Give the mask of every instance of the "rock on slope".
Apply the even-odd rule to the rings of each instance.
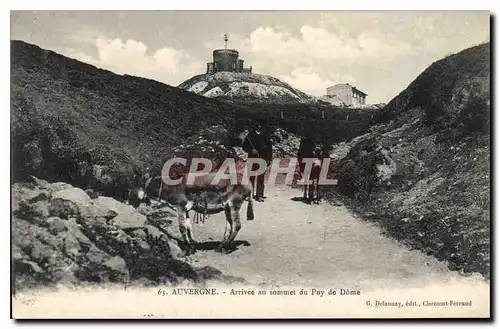
[[[48,286],[60,284],[67,285],[114,282],[112,283],[151,285],[162,284],[179,284],[185,281],[196,284],[203,284],[205,279],[229,280],[214,268],[195,268],[182,261],[184,254],[171,236],[177,236],[176,229],[168,215],[145,207],[139,212],[134,208],[108,197],[99,197],[92,199],[85,191],[62,182],[50,183],[33,177],[30,182],[14,184],[12,188],[12,257],[15,289],[27,289],[41,285]]]
[[[223,72],[218,72],[214,74],[204,74],[193,77],[180,84],[178,87],[191,92],[208,97],[241,101],[283,103],[291,102],[294,103],[309,103],[314,101],[313,97],[292,87],[288,84],[274,77],[259,74],[247,73]]]
[[[468,49],[435,62],[402,92],[387,105],[379,119],[379,124],[368,134],[358,137],[349,144],[350,148],[339,148],[337,171],[340,192],[354,199],[356,207],[365,217],[376,221],[391,234],[405,241],[412,246],[449,261],[450,267],[466,272],[479,272],[489,277],[490,264],[490,43]]]

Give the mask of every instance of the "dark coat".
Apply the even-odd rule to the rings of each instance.
[[[250,158],[261,158],[271,162],[272,159],[272,143],[269,134],[263,131],[261,134],[257,134],[255,131],[251,131],[246,137],[243,143],[242,147],[245,152],[247,152]]]
[[[308,157],[306,158],[312,157],[314,156],[314,152],[317,144],[316,143],[313,139],[309,138],[302,138],[300,144],[298,152],[298,161],[301,162],[303,158]]]

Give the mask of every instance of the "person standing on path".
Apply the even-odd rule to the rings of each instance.
[[[305,179],[303,178],[306,163],[303,160],[306,158],[314,158],[314,153],[316,146],[316,144],[314,140],[311,136],[307,135],[303,137],[302,136],[300,143],[298,153],[297,155],[299,167],[299,171],[301,175],[301,180]]]
[[[248,158],[254,158],[264,159],[268,167],[272,160],[272,144],[270,136],[269,126],[265,125],[261,122],[259,122],[247,135],[243,143],[243,150],[248,153]],[[256,191],[254,200],[261,202],[264,201],[265,172],[256,177],[251,175],[250,180],[254,191]],[[258,164],[253,164],[252,170],[258,170]],[[255,189],[255,181],[257,181],[257,186]]]

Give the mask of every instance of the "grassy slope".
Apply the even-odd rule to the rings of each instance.
[[[217,124],[225,126],[234,126],[234,106],[209,99],[148,79],[117,75],[22,42],[12,41],[11,104],[12,127],[11,132],[14,167],[13,178],[18,180],[31,173],[49,179],[60,179],[74,183],[81,175],[80,171],[85,170],[79,163],[83,162],[105,166],[110,176],[116,171],[130,176],[135,168],[140,169],[157,162],[175,146],[201,129]]]
[[[338,163],[339,192],[354,198],[357,210],[367,218],[376,221],[390,233],[412,246],[449,261],[451,267],[466,272],[479,272],[489,277],[490,263],[490,50],[489,43],[462,51],[434,63],[426,70],[405,90],[389,103],[378,120],[380,124],[374,128],[374,132],[360,138],[352,147],[349,153]]]

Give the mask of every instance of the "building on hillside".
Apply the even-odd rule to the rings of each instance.
[[[224,36],[225,45],[225,49],[217,49],[213,51],[213,61],[207,63],[207,74],[219,72],[228,72],[251,73],[252,71],[252,67],[248,68],[244,68],[244,60],[239,58],[239,52],[233,49],[227,49],[227,45],[228,37],[226,33]]]
[[[361,105],[366,105],[366,98],[367,94],[361,91],[355,87],[347,83],[343,84],[337,84],[333,86],[327,88],[327,97],[338,97],[345,105],[349,106],[354,105],[354,106]]]

